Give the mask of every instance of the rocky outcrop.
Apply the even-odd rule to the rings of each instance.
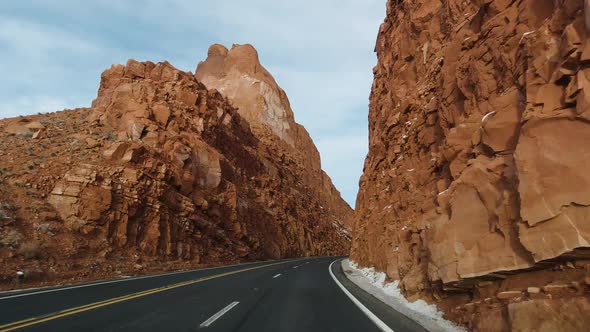
[[[376,47],[379,64],[375,67],[369,115],[370,147],[360,185],[353,235],[352,259],[364,266],[373,266],[399,281],[409,299],[424,298],[439,305],[450,318],[479,331],[530,330],[549,331],[559,325],[562,330],[576,331],[590,314],[588,305],[589,287],[584,281],[590,270],[590,215],[589,178],[586,165],[590,151],[589,84],[590,67],[589,14],[588,1],[491,1],[411,1],[389,0],[387,6],[387,16],[380,29]],[[567,315],[556,312],[556,307],[571,308]],[[563,285],[559,293],[549,285]]]
[[[298,176],[321,203],[322,209],[327,209],[338,216],[338,221],[347,228],[352,217],[352,210],[342,198],[329,177],[321,168],[321,162],[319,153],[306,129],[295,121],[287,95],[279,86],[271,75],[260,63],[256,49],[250,45],[235,45],[229,50],[222,45],[216,44],[209,47],[207,59],[199,64],[195,72],[195,77],[210,89],[215,89],[230,100],[242,117],[248,120],[255,136],[266,144],[271,145],[278,145],[283,151],[287,162],[298,165]]]
[[[278,85],[270,73],[260,64],[257,52],[252,45],[235,45],[229,50],[222,45],[215,44],[209,47],[207,59],[199,64],[195,72],[195,77],[209,88],[217,90],[229,99],[238,108],[238,112],[253,126],[254,130],[260,130],[268,128],[276,135],[293,147],[297,138],[297,130],[305,130],[300,126],[295,125],[293,112],[290,108],[288,99],[285,93]]]
[[[270,137],[262,139],[252,133],[251,126],[221,94],[207,88],[190,73],[178,70],[168,63],[139,62],[130,59],[126,65],[114,65],[103,73],[97,97],[89,109],[80,109],[0,121],[0,192],[0,263],[3,267],[0,277],[6,288],[19,270],[39,277],[34,281],[53,283],[58,280],[99,278],[124,273],[136,273],[248,261],[302,256],[343,254],[348,251],[350,238],[341,218],[351,212],[335,210],[301,178],[303,166]],[[334,191],[321,193],[327,196],[338,193]]]

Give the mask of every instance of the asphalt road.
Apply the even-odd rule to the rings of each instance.
[[[364,331],[424,331],[419,325],[392,310],[348,281],[343,274],[339,261],[331,265],[337,258],[331,257],[263,262],[161,275],[126,279],[72,286],[27,291],[0,295],[0,332],[13,331]],[[350,296],[361,302],[359,307]],[[341,287],[346,288],[350,295],[345,294]],[[334,279],[339,279],[340,286]]]

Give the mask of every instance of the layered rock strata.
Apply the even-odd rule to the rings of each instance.
[[[251,124],[241,116],[227,99],[216,91],[209,90],[190,73],[178,70],[168,63],[138,62],[130,59],[126,65],[114,65],[103,73],[97,97],[89,108],[4,120],[0,120],[0,209],[0,278],[3,287],[9,287],[17,271],[25,271],[25,281],[53,283],[59,280],[89,279],[124,274],[279,258],[319,255],[339,255],[348,252],[350,238],[341,219],[347,213],[330,208],[316,191],[312,191],[301,177],[302,166],[288,156],[280,145],[269,144],[273,139],[262,140],[252,133]],[[337,192],[322,193],[327,196]]]
[[[209,47],[207,59],[199,64],[195,72],[195,77],[210,89],[215,89],[230,100],[241,116],[248,120],[255,136],[266,144],[280,146],[284,152],[287,162],[297,165],[298,176],[311,192],[322,203],[322,209],[327,209],[338,215],[339,222],[343,222],[344,227],[349,228],[349,222],[352,218],[352,210],[342,198],[329,177],[321,168],[321,162],[319,153],[306,129],[296,122],[286,93],[276,82],[272,75],[261,65],[257,50],[251,45],[234,45],[229,50],[222,45],[215,44]]]
[[[587,170],[590,153],[589,81],[590,73],[590,14],[587,1],[482,0],[478,1],[390,0],[387,4],[387,16],[379,31],[376,47],[378,58],[370,101],[370,146],[357,200],[357,216],[353,229],[352,259],[364,266],[373,266],[400,282],[403,292],[411,299],[423,298],[439,304],[449,317],[478,331],[527,330],[534,327],[544,331],[557,330],[575,331],[589,324],[590,240],[590,174]],[[560,314],[557,307],[568,307],[568,314]]]

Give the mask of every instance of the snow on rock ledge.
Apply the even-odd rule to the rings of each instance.
[[[463,328],[443,318],[443,313],[437,309],[435,305],[429,304],[422,300],[418,300],[414,302],[409,302],[401,293],[398,280],[385,284],[386,274],[382,272],[375,272],[374,268],[359,268],[355,262],[346,259],[342,261],[342,267],[347,277],[358,286],[365,291],[371,294],[395,310],[410,318],[425,328],[430,331],[465,331]]]

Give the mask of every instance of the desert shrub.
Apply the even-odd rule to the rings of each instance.
[[[28,243],[23,243],[19,249],[18,249],[17,253],[22,256],[26,259],[37,259],[41,257],[41,251],[42,253],[41,246],[36,242],[26,242]]]
[[[29,131],[25,131],[27,132],[20,132],[16,134],[17,137],[26,138],[32,138],[33,134],[33,132]]]
[[[4,203],[0,203],[0,209],[2,209],[6,211],[15,211],[17,210],[16,206],[13,205],[7,202],[2,202]]]
[[[3,246],[11,247],[15,247],[18,245],[22,238],[22,236],[18,231],[14,230],[10,230],[3,234],[0,234],[0,245]]]

